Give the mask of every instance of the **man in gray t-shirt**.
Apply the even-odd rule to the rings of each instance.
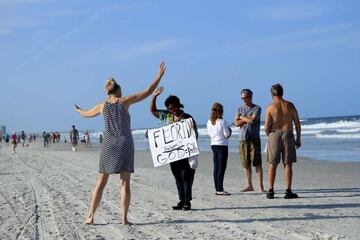
[[[245,103],[237,109],[234,121],[236,127],[240,127],[239,142],[240,159],[241,159],[248,186],[242,190],[243,192],[250,191],[254,190],[252,183],[252,172],[251,165],[255,167],[259,180],[260,192],[264,192],[263,181],[263,175],[261,153],[260,130],[260,121],[261,109],[259,105],[253,104],[252,99],[253,95],[251,89],[243,89],[241,92],[241,98]]]

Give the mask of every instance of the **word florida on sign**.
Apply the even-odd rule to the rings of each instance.
[[[175,161],[193,156],[200,154],[199,153],[195,132],[193,127],[193,123],[191,119],[187,119],[168,125],[161,128],[148,130],[148,138],[154,165],[156,167],[170,163]]]

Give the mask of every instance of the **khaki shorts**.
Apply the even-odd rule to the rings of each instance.
[[[261,152],[261,143],[260,139],[251,139],[243,141],[240,141],[239,146],[240,155],[240,159],[244,168],[249,168],[251,165],[255,167],[256,166],[260,166],[262,165]]]
[[[280,163],[281,158],[284,164],[287,163],[296,162],[296,154],[295,141],[293,132],[287,132],[278,131],[274,132],[270,132],[268,136],[267,151],[266,149],[267,160],[270,164],[279,163]]]

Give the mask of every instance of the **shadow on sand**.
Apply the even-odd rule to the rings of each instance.
[[[241,219],[236,220],[222,219],[200,220],[180,220],[160,221],[156,222],[140,223],[134,223],[135,225],[140,226],[150,225],[165,224],[181,224],[202,223],[242,223],[263,222],[284,221],[297,221],[318,220],[323,220],[340,219],[338,218],[345,219],[349,219],[353,218],[356,219],[360,218],[360,215],[352,216],[325,216],[312,214],[308,214],[308,215],[300,217],[277,217],[263,218]]]
[[[301,205],[297,200],[295,205],[288,204],[282,205],[275,205],[239,207],[224,207],[202,208],[192,208],[193,212],[221,210],[237,210],[280,209],[308,209],[309,213],[302,214],[302,216],[290,217],[279,217],[257,218],[232,220],[226,219],[198,220],[177,220],[163,221],[144,223],[136,223],[137,226],[145,225],[168,224],[176,224],[199,223],[249,223],[258,221],[262,222],[279,221],[295,221],[318,220],[345,219],[360,219],[360,215],[354,215],[350,216],[342,215],[331,216],[327,215],[314,214],[311,210],[316,209],[331,209],[352,208],[355,212],[359,212],[359,209],[355,211],[355,208],[360,208],[360,203],[351,203],[317,204],[307,204]],[[355,197],[355,198],[360,196],[360,188],[347,188],[337,189],[334,188],[330,189],[299,189],[295,192],[307,195],[312,194],[314,196],[305,196],[297,199],[301,201],[301,198],[322,198],[345,197],[343,198]],[[342,196],[337,196],[339,192]],[[275,200],[269,200],[270,203]],[[326,194],[325,196],[321,196],[322,194]],[[290,199],[285,201],[291,201]]]

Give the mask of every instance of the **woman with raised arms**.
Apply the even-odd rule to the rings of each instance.
[[[84,110],[76,105],[76,110],[81,116],[91,118],[103,113],[105,126],[103,142],[101,149],[99,165],[99,172],[95,188],[91,199],[90,208],[84,224],[92,224],[94,219],[95,212],[101,200],[102,196],[103,190],[107,183],[110,174],[120,174],[120,180],[121,194],[120,198],[121,216],[121,223],[125,225],[129,223],[127,217],[130,201],[130,176],[134,171],[134,143],[131,131],[129,107],[133,104],[141,101],[153,93],[165,72],[165,65],[163,61],[160,65],[158,74],[145,90],[128,96],[122,96],[121,88],[114,79],[107,80],[105,87],[108,98],[105,102],[98,104],[90,110]]]

